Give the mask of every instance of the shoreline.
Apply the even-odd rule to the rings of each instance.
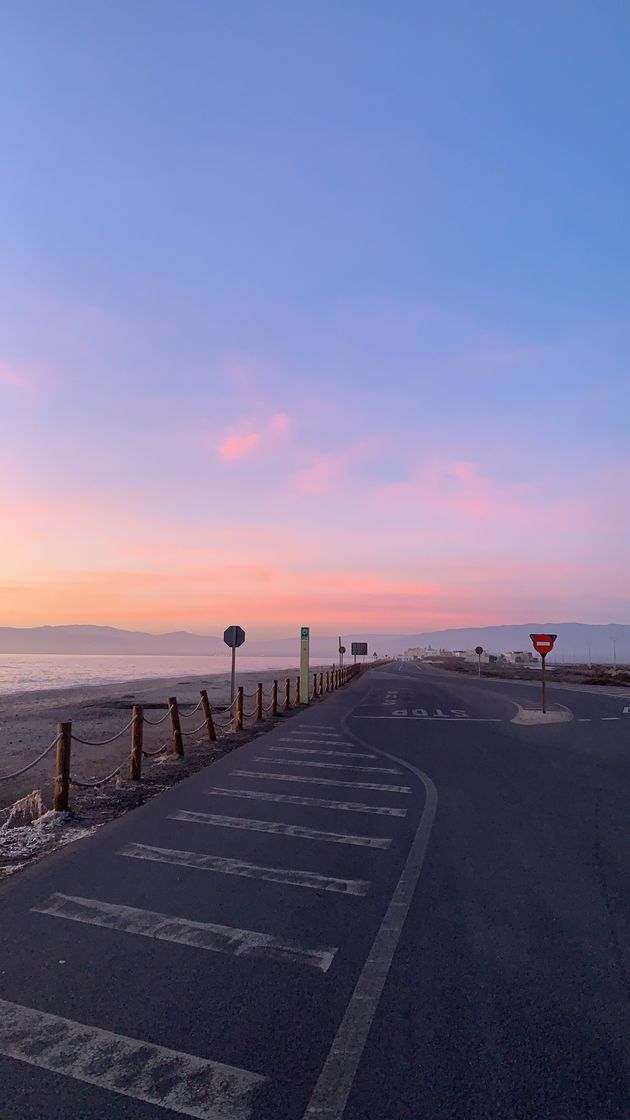
[[[57,721],[72,720],[75,731],[82,738],[99,741],[110,738],[130,720],[133,703],[163,703],[174,694],[182,705],[197,704],[200,688],[206,688],[211,705],[216,707],[229,703],[230,673],[224,671],[194,676],[149,677],[104,684],[82,684],[63,689],[49,689],[0,694],[0,811],[35,790],[41,791],[45,809],[50,809],[52,802],[55,761],[54,750],[25,774],[3,781],[1,776],[23,768],[41,753],[55,738]],[[129,758],[130,732],[105,746],[76,746],[73,751],[72,770],[75,776],[85,779],[98,778]],[[252,704],[251,695],[257,683],[262,681],[268,702],[272,681],[290,676],[293,696],[298,667],[289,663],[285,667],[262,671],[254,670],[237,673],[237,681],[251,697],[246,700],[246,707]],[[167,720],[161,727],[147,728],[146,747],[155,750],[171,734]],[[331,667],[327,664],[310,666],[311,674]]]

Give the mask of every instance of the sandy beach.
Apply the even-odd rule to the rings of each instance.
[[[149,704],[164,703],[169,696],[176,696],[182,706],[196,706],[201,688],[207,689],[211,705],[219,707],[229,703],[230,681],[229,674],[223,673],[201,677],[146,679],[103,685],[73,687],[63,690],[21,692],[0,696],[0,776],[16,771],[34,759],[55,739],[57,721],[72,720],[74,733],[81,738],[98,741],[109,738],[129,722],[133,703]],[[112,744],[100,747],[73,745],[71,773],[76,779],[94,780],[105,775],[130,756],[130,735],[128,731]],[[55,750],[22,776],[0,782],[0,810],[34,790],[41,790],[44,806],[49,809],[52,803]],[[292,677],[291,694],[294,695],[297,667],[289,665],[284,670],[278,669],[239,674],[236,682],[245,688],[245,711],[253,711],[256,683],[263,682],[266,706],[270,703],[272,681],[278,678],[280,699],[285,676]],[[154,751],[170,737],[170,726],[167,720],[158,727],[145,727],[145,748]],[[202,719],[198,712],[192,719],[181,721],[184,732],[199,725]],[[147,711],[150,719],[159,719],[163,712]],[[311,672],[319,671],[321,667],[314,665]]]

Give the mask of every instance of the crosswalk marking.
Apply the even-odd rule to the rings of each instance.
[[[242,770],[234,770],[234,776],[268,780],[291,782],[303,784],[334,785],[341,788],[348,788],[367,789],[384,792],[411,793],[410,787],[373,783],[340,780],[335,777],[323,778],[290,774],[270,773]]]
[[[233,956],[269,960],[312,967],[325,973],[329,968],[337,951],[335,948],[306,948],[293,941],[285,941],[265,933],[190,920],[180,917],[97,900],[55,893],[43,905],[34,907],[33,911],[54,917],[107,928],[118,931],[186,945],[191,947]]]
[[[349,834],[344,834],[296,825],[230,816],[183,810],[179,810],[168,818],[170,819],[223,827],[263,832],[275,835],[282,835],[299,838],[328,841],[343,844],[373,848],[386,849],[391,846],[391,839],[367,837]]]
[[[366,895],[370,885],[368,881],[331,877],[308,871],[258,866],[239,859],[222,857],[209,854],[163,848],[137,843],[129,843],[119,852],[123,856],[187,867],[204,871],[211,871],[243,877],[352,895]]]
[[[356,812],[365,814],[400,817],[406,816],[408,810],[404,808],[381,806],[372,806],[355,802],[347,802],[304,796],[239,789],[229,789],[218,787],[211,787],[205,792],[211,796],[232,797],[307,807],[316,807],[334,810]]]
[[[269,746],[270,751],[322,756],[355,758],[370,759],[377,759],[376,755],[370,754],[363,752],[351,752],[323,749],[316,749],[304,747],[286,746]],[[286,743],[294,741],[292,740],[281,740]]]
[[[307,743],[312,745],[335,746],[354,746],[352,742],[343,740],[336,738],[313,738],[302,736],[292,735],[280,738],[280,742]]]
[[[399,769],[374,766],[363,766],[352,764],[325,762],[319,762],[310,760],[294,759],[269,759],[262,757],[256,757],[255,761],[259,762],[263,762],[269,765],[281,765],[305,767],[324,769],[333,769],[346,771],[369,772],[383,774],[399,775],[403,772]]]
[[[182,1115],[204,1120],[247,1120],[251,1117],[257,1091],[268,1079],[248,1071],[83,1024],[52,1014],[0,1000],[0,1053],[27,1064],[55,1072]]]

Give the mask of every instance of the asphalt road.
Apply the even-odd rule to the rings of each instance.
[[[400,663],[376,669],[142,807],[9,881],[0,889],[0,1114],[4,1120],[61,1120],[70,1117],[140,1120],[187,1116],[221,1120],[558,1120],[630,1118],[630,716],[622,697],[551,687],[549,699],[569,709],[566,722],[531,727],[512,723],[518,707],[536,704],[528,685],[461,678]]]

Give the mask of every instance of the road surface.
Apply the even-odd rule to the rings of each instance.
[[[630,709],[622,697],[550,686],[548,697],[564,722],[529,726],[512,720],[536,702],[536,692],[524,684],[455,677],[411,664],[395,663],[375,669],[137,810],[7,882],[0,891],[0,1114],[4,1120],[156,1120],[186,1116],[215,1120],[607,1120],[630,1118]]]

